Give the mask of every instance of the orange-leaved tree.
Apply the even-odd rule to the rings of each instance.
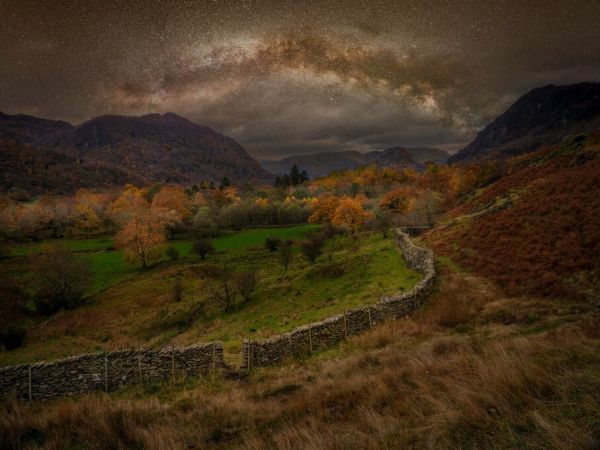
[[[150,204],[146,201],[144,191],[131,184],[127,184],[118,198],[111,204],[110,211],[114,221],[119,224],[127,223],[132,217],[142,211],[146,211],[150,208]]]
[[[414,201],[415,192],[408,188],[400,187],[390,191],[383,196],[379,203],[380,208],[383,210],[388,210],[394,213],[402,214],[409,211]]]
[[[169,232],[171,239],[174,239],[177,228],[181,227],[186,219],[190,216],[190,212],[191,203],[190,199],[182,189],[165,185],[153,198],[151,208],[152,212],[157,218],[163,222],[165,229]]]
[[[340,198],[332,194],[326,193],[313,202],[313,211],[311,215],[307,220],[311,223],[322,223],[331,226],[335,211],[340,201]]]
[[[354,234],[373,216],[364,209],[364,205],[365,199],[361,197],[342,197],[339,201],[332,218],[332,226],[343,229],[351,234]]]
[[[115,240],[117,248],[123,249],[127,260],[131,262],[139,263],[145,268],[153,261],[159,259],[164,245],[166,241],[164,226],[162,222],[148,210],[138,210],[138,212],[129,218],[117,235]]]

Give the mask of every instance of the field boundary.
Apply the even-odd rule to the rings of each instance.
[[[356,308],[320,321],[301,326],[287,333],[274,336],[264,340],[244,340],[241,350],[241,368],[231,368],[225,363],[222,342],[211,342],[182,347],[171,347],[159,349],[145,349],[85,354],[55,361],[4,367],[0,368],[0,397],[5,399],[13,397],[29,401],[46,400],[62,396],[72,396],[99,390],[112,391],[126,385],[158,381],[213,372],[241,373],[248,372],[253,368],[280,364],[287,358],[312,354],[338,344],[350,336],[358,334],[386,320],[403,317],[418,308],[433,289],[436,275],[433,252],[414,244],[407,233],[397,228],[394,232],[395,241],[402,252],[408,267],[420,272],[423,276],[411,291],[382,299],[375,305]]]

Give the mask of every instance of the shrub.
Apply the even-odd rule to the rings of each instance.
[[[309,262],[314,263],[318,257],[322,254],[324,244],[324,240],[318,236],[313,238],[302,242],[301,246],[302,252],[305,257]]]
[[[252,270],[245,270],[238,272],[233,275],[234,283],[237,291],[246,303],[249,301],[257,285],[258,281],[257,275],[256,271]]]
[[[175,282],[173,288],[173,299],[175,302],[179,302],[182,300],[183,288],[182,284],[182,280],[180,276],[175,277]]]
[[[234,307],[237,290],[234,281],[234,273],[228,268],[221,264],[207,264],[200,268],[200,274],[205,277],[213,280],[214,284],[213,294],[216,299],[221,302],[224,303],[226,311],[231,311]]]
[[[282,242],[279,248],[279,258],[281,263],[286,271],[287,271],[290,262],[292,258],[292,251],[293,241],[289,240],[285,240],[287,241]]]
[[[276,251],[281,243],[281,239],[276,237],[269,237],[265,239],[265,246],[269,251],[274,252]]]
[[[27,293],[14,280],[3,277],[0,280],[0,341],[8,351],[21,346],[26,333],[25,322],[24,308],[28,298]]]
[[[36,255],[31,267],[33,274],[32,283],[35,294],[34,299],[37,311],[42,314],[49,315],[61,309],[69,309],[79,306],[83,301],[84,292],[91,282],[91,271],[88,261],[75,254],[59,248],[53,248],[40,255]]]
[[[165,254],[172,260],[174,261],[175,260],[179,257],[179,252],[176,247],[172,246],[167,247]]]
[[[206,255],[210,254],[215,252],[214,246],[213,246],[211,241],[207,239],[200,239],[193,242],[192,251],[197,254],[202,258],[200,259],[205,259]]]
[[[5,328],[0,331],[0,342],[4,345],[5,349],[9,351],[22,346],[26,333],[26,329],[23,323],[19,323],[15,324],[12,324]]]

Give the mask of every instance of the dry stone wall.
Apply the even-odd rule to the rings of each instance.
[[[61,396],[69,396],[97,390],[112,391],[124,385],[164,380],[177,375],[193,376],[201,373],[225,368],[222,343],[212,342],[179,348],[129,350],[104,353],[85,354],[49,363],[45,362],[0,368],[0,397],[6,398],[14,396],[21,399],[38,400],[46,400]]]
[[[164,380],[178,375],[191,376],[218,370],[231,370],[224,361],[222,342],[213,342],[180,348],[131,350],[81,355],[49,363],[45,362],[0,368],[0,398],[13,397],[30,400],[46,400],[61,396],[71,396],[98,390],[112,391],[124,385]],[[409,267],[420,272],[423,276],[410,292],[381,299],[377,304],[347,311],[319,322],[302,326],[290,332],[260,341],[245,341],[242,345],[242,371],[249,370],[253,367],[275,365],[289,357],[308,355],[338,344],[348,337],[366,330],[385,320],[403,317],[418,307],[433,289],[435,277],[434,257],[431,251],[415,245],[406,233],[398,229],[395,233],[395,239]]]
[[[406,233],[398,228],[395,232],[395,239],[405,258],[407,265],[423,275],[420,281],[416,284],[411,292],[383,298],[377,304],[351,310],[339,315],[330,317],[322,321],[302,326],[288,333],[278,335],[262,341],[245,341],[242,346],[242,368],[248,370],[254,367],[273,365],[279,363],[287,357],[310,354],[338,344],[347,337],[362,332],[387,319],[395,319],[405,316],[417,308],[431,292],[434,286],[435,278],[434,254],[429,250],[415,245]]]

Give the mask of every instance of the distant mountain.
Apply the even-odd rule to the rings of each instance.
[[[407,152],[414,162],[418,164],[424,164],[428,162],[433,162],[439,164],[445,164],[450,156],[450,154],[443,150],[435,148],[423,147],[417,148],[406,148]]]
[[[600,129],[600,83],[580,83],[571,85],[561,86],[550,85],[531,90],[515,102],[509,109],[481,131],[473,142],[450,158],[449,163],[498,157],[504,157],[534,150],[542,146],[557,144],[569,135],[590,132]]]
[[[162,114],[151,114],[139,117],[109,115],[97,117],[75,127],[65,122],[51,121],[28,116],[0,114],[0,139],[11,139],[21,144],[28,144],[35,148],[66,156],[84,166],[102,167],[145,183],[162,182],[192,183],[204,180],[219,180],[226,176],[235,181],[272,179],[271,175],[234,140],[207,127],[196,124],[173,113]]]
[[[67,122],[44,119],[32,116],[20,114],[16,115],[10,115],[0,112],[0,139],[6,140],[7,139],[16,141],[22,143],[32,143],[42,138],[51,134],[72,129],[74,127]]]
[[[331,152],[292,156],[279,160],[262,160],[261,163],[266,170],[276,175],[281,175],[289,172],[291,167],[296,164],[300,170],[306,170],[310,178],[314,178],[324,176],[335,170],[351,169],[366,164],[364,155],[355,151],[345,151],[343,152]]]
[[[270,172],[278,175],[287,173],[295,163],[300,170],[306,170],[311,178],[325,176],[335,170],[352,169],[373,163],[381,166],[412,167],[418,167],[429,161],[440,163],[445,163],[449,155],[444,151],[432,148],[416,148],[394,147],[380,151],[375,151],[363,154],[355,151],[333,152],[291,156],[278,161],[270,160],[262,160],[261,164]]]

